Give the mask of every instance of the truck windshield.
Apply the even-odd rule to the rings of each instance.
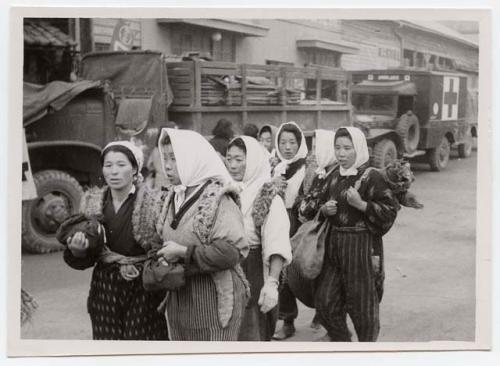
[[[395,103],[395,96],[391,95],[379,95],[357,94],[352,94],[352,103],[354,108],[356,112],[366,112],[386,114],[391,114],[396,112]]]

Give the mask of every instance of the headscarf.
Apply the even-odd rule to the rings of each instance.
[[[276,151],[278,157],[280,161],[275,168],[274,173],[275,176],[285,174],[290,165],[296,162],[301,159],[305,159],[308,153],[308,151],[304,134],[299,126],[294,122],[292,121],[281,124],[275,137],[275,141]],[[288,124],[294,125],[300,132],[301,136],[300,146],[296,154],[292,159],[288,160],[284,159],[284,158],[279,149],[279,138],[282,128]]]
[[[315,156],[317,167],[315,174],[319,177],[323,179],[326,174],[325,168],[331,165],[336,161],[334,143],[334,139],[335,135],[334,131],[330,130],[317,129],[315,132]]]
[[[246,149],[246,166],[243,180],[238,184],[241,191],[240,195],[242,210],[244,214],[251,208],[256,197],[263,184],[271,180],[271,168],[267,154],[267,151],[258,141],[251,137],[245,136],[240,136],[236,137],[242,140]]]
[[[226,168],[217,153],[207,140],[203,136],[196,132],[190,130],[186,130],[163,128],[160,135],[159,144],[160,157],[162,162],[162,166],[165,174],[164,148],[162,142],[167,135],[170,137],[172,148],[175,155],[180,180],[181,184],[173,187],[175,194],[175,206],[180,207],[185,199],[185,192],[186,188],[200,185],[211,179],[221,180],[225,183],[230,182],[231,178]]]
[[[137,175],[138,181],[142,181],[143,177],[141,173],[143,167],[144,161],[144,155],[142,149],[131,142],[124,140],[119,141],[114,141],[107,144],[102,151],[101,156],[103,158],[109,148],[115,146],[119,146],[129,151],[134,159],[137,166]]]
[[[362,165],[369,161],[369,155],[367,143],[365,136],[361,130],[355,127],[341,127],[347,130],[351,137],[354,149],[356,153],[356,159],[354,163],[349,169],[345,169],[340,165],[340,175],[345,176],[350,176],[358,174],[358,168]]]
[[[276,126],[269,124],[265,124],[259,129],[258,136],[259,141],[260,139],[261,134],[263,131],[263,129],[269,129],[269,130],[271,134],[271,138],[272,148],[270,154],[274,156],[276,148],[276,144],[275,140],[277,135],[278,129]]]

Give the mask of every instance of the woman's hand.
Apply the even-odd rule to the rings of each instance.
[[[173,263],[184,257],[187,250],[187,247],[181,245],[173,241],[164,242],[163,247],[157,253],[157,255],[161,256],[169,263]]]
[[[336,214],[337,210],[337,201],[333,200],[329,200],[321,207],[321,211],[324,216],[332,216]]]
[[[69,248],[73,256],[76,257],[81,258],[86,256],[86,252],[89,246],[89,242],[84,233],[82,232],[76,232],[73,236],[67,239],[68,248]]]
[[[366,210],[366,203],[361,197],[359,193],[355,188],[351,187],[346,192],[347,201],[352,207],[356,208],[361,211],[365,212]]]
[[[258,302],[258,305],[260,305],[260,310],[262,313],[266,313],[273,309],[278,303],[278,280],[273,277],[269,277],[265,282],[261,290]]]

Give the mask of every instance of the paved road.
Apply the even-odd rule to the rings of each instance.
[[[475,151],[470,159],[463,160],[453,157],[446,171],[439,173],[430,172],[426,165],[414,165],[417,180],[411,189],[425,205],[424,210],[402,209],[393,228],[384,238],[386,261],[386,277],[385,292],[381,307],[381,326],[380,341],[416,341],[449,340],[474,341],[475,317],[475,237],[476,155]],[[51,339],[91,339],[90,324],[85,307],[91,271],[74,271],[65,266],[59,253],[47,255],[24,255],[22,266],[22,286],[34,296],[40,305],[32,323],[23,328],[22,336],[26,338]],[[312,341],[324,335],[324,330],[313,331],[309,326],[314,310],[301,306],[297,323],[297,333],[290,341]]]

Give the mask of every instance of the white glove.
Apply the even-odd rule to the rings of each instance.
[[[266,313],[274,308],[278,303],[278,280],[270,276],[265,282],[261,290],[258,302],[258,305],[260,305],[260,309],[262,313]]]

